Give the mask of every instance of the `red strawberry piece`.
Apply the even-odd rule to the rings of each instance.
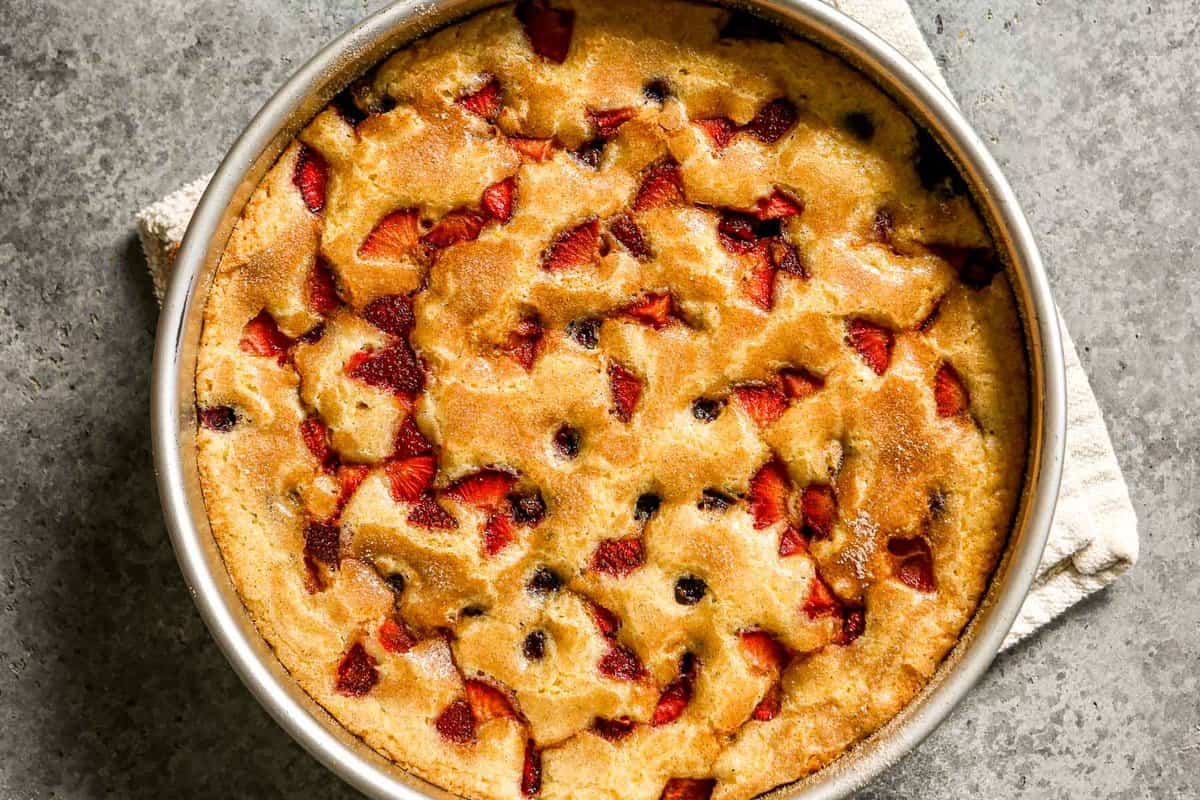
[[[775,238],[767,241],[767,253],[770,264],[776,269],[799,278],[807,279],[809,275],[808,270],[795,246],[781,238]]]
[[[784,393],[788,398],[793,400],[802,399],[812,395],[824,386],[824,380],[803,368],[784,368],[778,373],[781,387]]]
[[[648,293],[637,300],[621,309],[620,313],[654,329],[659,330],[667,326],[678,317],[674,314],[674,304],[672,295],[668,293],[653,293]]]
[[[932,592],[936,590],[932,553],[929,543],[924,537],[919,536],[910,538],[900,537],[891,537],[888,542],[888,550],[896,559],[895,576],[901,582],[921,592]]]
[[[604,539],[598,546],[591,557],[590,570],[615,577],[623,577],[631,573],[645,563],[645,553],[642,541],[637,537]]]
[[[612,719],[597,717],[592,724],[592,730],[603,739],[612,742],[621,741],[630,735],[636,726],[635,722],[627,717]]]
[[[484,681],[476,679],[469,679],[464,682],[465,694],[473,716],[477,721],[483,722],[495,719],[518,718],[513,706],[507,695],[498,688]]]
[[[785,557],[801,554],[807,554],[809,551],[807,542],[801,532],[792,526],[788,526],[782,533],[778,549],[778,556]]]
[[[752,712],[751,717],[758,721],[769,721],[778,716],[782,705],[782,688],[779,681],[774,681]]]
[[[847,324],[848,342],[870,368],[878,375],[883,375],[888,368],[894,343],[894,335],[890,330],[874,323],[861,319],[851,319]]]
[[[307,208],[313,213],[318,213],[325,207],[328,169],[325,159],[315,150],[307,145],[301,144],[292,179],[294,184],[299,190]]]
[[[765,427],[778,420],[789,407],[787,398],[777,387],[763,384],[744,384],[733,388],[733,397],[759,427]]]
[[[340,543],[341,533],[340,528],[336,520],[319,521],[309,521],[306,525],[304,532],[304,553],[315,560],[327,564],[336,568],[340,563]]]
[[[758,237],[758,233],[754,219],[740,212],[722,211],[717,228],[719,241],[726,250],[735,253],[747,253],[755,247]]]
[[[395,440],[393,457],[405,458],[432,452],[432,445],[420,431],[415,422],[414,417],[410,414],[405,419],[398,430]]]
[[[457,528],[458,524],[457,520],[441,507],[432,493],[427,491],[411,509],[407,519],[410,524],[431,529],[438,529],[447,530]]]
[[[614,637],[618,631],[621,625],[620,619],[613,612],[593,601],[588,601],[588,610],[602,636],[610,639]]]
[[[763,106],[755,116],[744,127],[751,135],[765,143],[770,144],[779,140],[796,124],[798,117],[797,109],[791,101],[785,98],[778,98]]]
[[[485,189],[482,195],[482,204],[492,218],[501,223],[509,221],[513,213],[516,184],[515,178],[509,177],[492,185]]]
[[[378,683],[379,675],[375,659],[367,653],[362,644],[356,642],[343,656],[336,668],[336,679],[335,688],[339,693],[347,696],[360,697],[365,695]]]
[[[528,0],[517,5],[516,14],[536,54],[552,62],[562,64],[567,56],[572,36],[575,15],[573,10],[552,8],[546,0]]]
[[[324,316],[336,309],[340,303],[333,274],[323,259],[318,259],[307,279],[306,284],[307,305],[313,313]]]
[[[510,473],[494,469],[484,469],[463,477],[454,482],[445,494],[458,502],[488,511],[494,511],[502,504],[516,482],[516,477]]]
[[[835,640],[836,644],[845,646],[850,644],[861,636],[865,631],[865,611],[860,608],[843,609],[841,630]]]
[[[613,403],[613,412],[622,422],[629,423],[642,393],[643,383],[640,378],[622,365],[614,362],[609,365],[608,372]]]
[[[615,137],[620,126],[631,119],[636,115],[636,110],[632,106],[612,109],[600,110],[588,110],[587,115],[588,119],[596,127],[598,137],[606,140]]]
[[[396,260],[404,257],[419,240],[419,213],[414,209],[402,209],[389,214],[382,219],[367,236],[359,247],[358,255],[363,258]]]
[[[455,102],[470,112],[479,116],[488,122],[494,122],[500,111],[503,90],[500,81],[496,77],[489,74],[484,74],[486,79],[482,86],[474,92],[461,94]]]
[[[554,148],[554,141],[550,139],[523,137],[510,137],[507,142],[511,147],[530,160],[540,163],[550,158]]]
[[[415,324],[415,317],[411,299],[405,295],[395,294],[378,297],[363,308],[363,317],[375,327],[389,334],[400,337],[408,336]]]
[[[459,209],[449,213],[438,222],[428,233],[421,237],[421,241],[430,247],[436,249],[443,249],[462,242],[473,241],[478,237],[486,221],[485,215],[475,210],[469,209]]]
[[[752,629],[738,633],[741,647],[753,668],[763,673],[778,673],[787,664],[788,654],[785,648],[770,634],[762,630]]]
[[[431,484],[436,474],[436,462],[432,455],[419,455],[403,459],[389,461],[383,466],[389,478],[391,494],[397,502],[415,502]]]
[[[244,326],[239,346],[242,351],[258,356],[276,359],[281,365],[286,363],[288,350],[292,341],[280,331],[273,317],[264,310]]]
[[[336,475],[340,488],[338,502],[339,510],[347,504],[355,492],[370,472],[370,467],[366,465],[344,465],[338,467]]]
[[[773,459],[762,466],[750,480],[748,498],[750,512],[754,518],[754,529],[764,529],[784,519],[787,514],[787,496],[790,490],[790,483],[785,466],[777,459]]]
[[[402,654],[408,652],[417,642],[416,638],[404,625],[393,618],[389,617],[381,624],[378,634],[378,639],[382,647],[389,652]]]
[[[756,306],[765,311],[769,311],[773,306],[773,299],[776,271],[769,259],[768,247],[766,243],[760,242],[742,258],[748,268],[742,286],[743,292]]]
[[[827,584],[818,573],[814,573],[810,583],[810,592],[802,610],[809,619],[813,619],[835,613],[840,613],[841,605]]]
[[[542,256],[542,268],[550,271],[554,271],[582,266],[592,262],[598,254],[599,234],[599,222],[594,217],[574,227],[558,234]]]
[[[698,659],[691,653],[685,653],[681,660],[679,676],[665,687],[661,694],[652,717],[651,724],[656,727],[674,722],[683,714],[692,696],[699,667]]]
[[[364,351],[354,354],[348,362],[346,369],[348,375],[371,386],[398,394],[417,394],[424,388],[424,370],[408,343],[403,341],[384,349],[373,351]]]
[[[236,424],[236,412],[229,406],[218,405],[214,406],[202,407],[198,409],[198,420],[200,427],[219,432],[230,432]]]
[[[526,317],[519,322],[515,331],[510,333],[506,342],[501,348],[501,352],[517,361],[527,371],[531,369],[543,347],[543,330],[540,320],[536,317]]]
[[[527,739],[522,769],[521,782],[521,792],[524,797],[534,797],[540,794],[542,779],[542,768],[540,751],[536,749],[533,739]]]
[[[714,779],[676,778],[672,778],[666,783],[660,800],[710,800],[716,783]]]
[[[300,425],[300,432],[305,445],[322,466],[328,463],[332,454],[327,441],[327,428],[320,419],[315,417],[311,417],[304,420]]]
[[[785,218],[798,215],[803,211],[804,205],[802,201],[776,188],[771,195],[759,199],[752,213],[758,220],[763,221]]]
[[[667,160],[650,168],[644,176],[633,205],[634,211],[640,212],[666,205],[682,202],[684,198],[681,170],[679,164],[672,160]]]
[[[934,381],[934,394],[938,416],[951,417],[962,415],[967,411],[969,404],[969,397],[966,389],[954,368],[947,363],[942,365],[937,371]]]
[[[631,215],[626,213],[614,217],[609,224],[609,231],[629,252],[634,258],[640,261],[648,260],[652,255],[643,233]]]
[[[514,537],[511,519],[506,514],[494,514],[487,522],[483,531],[483,538],[484,552],[489,556],[494,556],[514,541]]]
[[[625,681],[634,681],[641,680],[646,674],[645,669],[637,655],[629,649],[616,643],[610,643],[609,649],[599,662],[598,668],[603,675],[614,680]]]
[[[435,726],[441,736],[447,740],[456,744],[465,745],[475,742],[475,720],[470,706],[465,699],[457,699],[449,704],[438,716],[435,721]]]
[[[695,124],[705,132],[711,141],[715,150],[719,152],[730,142],[737,131],[737,127],[733,121],[726,117],[696,120]]]
[[[836,498],[831,486],[824,484],[811,484],[802,491],[801,506],[804,533],[811,538],[825,539],[831,534],[837,512]]]

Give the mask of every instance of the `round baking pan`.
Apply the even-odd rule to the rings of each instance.
[[[207,291],[228,237],[250,194],[289,141],[334,95],[397,48],[422,35],[496,3],[492,0],[407,0],[381,10],[335,40],[302,66],[256,115],[226,155],[197,208],[180,249],[161,313],[154,358],[151,409],[155,464],[166,524],[182,571],[207,626],[236,671],[260,703],[302,746],[353,786],[371,797],[408,800],[453,796],[405,772],[354,737],[298,687],[256,630],[233,586],[209,528],[196,466],[194,373]],[[897,717],[828,767],[796,783],[774,790],[770,797],[811,800],[841,797],[863,786],[928,735],[983,674],[1000,647],[1032,583],[1049,531],[1059,486],[1065,429],[1065,386],[1058,318],[1035,242],[1015,198],[999,168],[953,102],[886,42],[819,0],[765,0],[737,4],[844,58],[892,97],[934,136],[956,163],[992,233],[1023,317],[1030,372],[1030,442],[1025,486],[1007,547],[980,608],[929,684]]]

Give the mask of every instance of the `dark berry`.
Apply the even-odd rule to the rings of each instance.
[[[706,594],[707,586],[704,580],[694,576],[688,575],[679,578],[676,582],[674,590],[676,602],[682,605],[694,605],[701,601]]]
[[[695,419],[707,423],[715,421],[719,416],[721,412],[723,404],[718,400],[706,398],[699,398],[692,405],[692,412]]]
[[[543,631],[537,630],[527,635],[523,643],[522,651],[525,658],[532,661],[540,660],[545,656],[546,635]]]
[[[571,153],[580,163],[592,169],[598,169],[602,158],[605,141],[603,138],[598,137],[585,143]]]
[[[220,432],[227,432],[233,429],[236,422],[236,415],[233,408],[226,406],[211,406],[198,409],[199,422],[201,427]]]
[[[842,121],[843,125],[853,136],[862,141],[868,141],[872,139],[875,133],[875,123],[867,112],[857,111],[848,113],[844,116]]]
[[[698,507],[702,510],[723,512],[735,503],[734,498],[729,495],[715,489],[707,488],[703,490],[701,499],[698,503]]]
[[[536,493],[525,495],[511,495],[509,498],[512,509],[512,517],[518,524],[536,526],[541,522],[545,515],[546,507],[540,493]]]
[[[672,94],[670,87],[665,80],[658,78],[646,83],[643,88],[643,95],[649,100],[661,104]]]
[[[562,579],[550,567],[540,566],[535,571],[527,583],[527,590],[534,594],[543,595],[557,592],[562,586]]]
[[[568,323],[567,334],[577,343],[586,349],[595,349],[598,345],[601,320],[597,318],[585,318]]]
[[[776,42],[782,41],[779,31],[775,26],[761,18],[740,10],[734,10],[719,32],[719,38],[726,39],[753,40]]]
[[[945,509],[946,503],[946,497],[940,489],[935,489],[929,493],[928,502],[928,507],[932,516],[936,518],[941,516]]]
[[[661,499],[658,495],[651,493],[644,493],[638,497],[635,507],[634,516],[635,520],[642,522],[647,521],[656,514],[660,507],[661,503]]]
[[[573,459],[579,454],[581,442],[581,436],[578,430],[568,425],[562,425],[555,434],[554,440],[555,447],[562,456],[568,459]]]
[[[472,604],[465,607],[461,610],[461,617],[473,618],[482,616],[485,612],[485,609],[481,606]]]
[[[406,582],[402,573],[394,573],[385,577],[385,581],[394,594],[398,596],[402,594],[405,588]]]
[[[926,190],[948,195],[961,194],[965,191],[965,186],[954,164],[931,135],[923,129],[918,129],[916,137],[916,150],[914,156],[914,165],[921,183]]]

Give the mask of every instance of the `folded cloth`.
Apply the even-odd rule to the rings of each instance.
[[[1033,587],[1003,645],[1005,650],[1084,598],[1110,584],[1134,564],[1138,555],[1137,520],[1103,418],[1074,346],[1060,318],[1065,350],[1067,394],[1067,437],[1062,483],[1049,540]],[[137,226],[156,293],[161,302],[174,257],[210,175],[194,181],[137,213]],[[950,91],[905,0],[824,0],[888,40],[950,97]]]

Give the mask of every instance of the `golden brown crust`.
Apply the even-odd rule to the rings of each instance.
[[[260,630],[298,682],[350,730],[413,772],[471,798],[562,797],[658,798],[671,777],[714,779],[713,798],[747,798],[820,768],[892,717],[924,685],[973,612],[1006,538],[1024,472],[1028,388],[1021,330],[1008,282],[976,271],[990,240],[966,197],[921,184],[914,126],[895,105],[841,62],[802,42],[718,38],[728,12],[676,2],[553,3],[575,14],[564,63],[537,55],[511,6],[490,10],[393,55],[358,92],[366,119],[324,110],[285,152],[254,194],[229,244],[209,297],[197,376],[199,465],[212,526],[234,581]],[[378,301],[411,296],[412,333],[379,317]],[[752,222],[745,241],[728,232],[771,197],[782,203],[779,222]],[[770,132],[754,119],[784,97],[796,116]],[[743,128],[721,146],[696,121],[717,118]],[[484,499],[463,487],[483,470],[500,490]],[[495,79],[500,107],[462,102]],[[625,736],[601,735],[596,719],[629,721]],[[515,137],[549,140],[544,154],[514,148]],[[492,191],[512,178],[512,216]],[[675,174],[663,194],[649,193],[650,176]],[[655,79],[670,90],[662,103],[643,87]],[[536,752],[541,786],[521,773]],[[630,109],[618,127],[595,112]],[[451,221],[467,232],[439,247]]]

